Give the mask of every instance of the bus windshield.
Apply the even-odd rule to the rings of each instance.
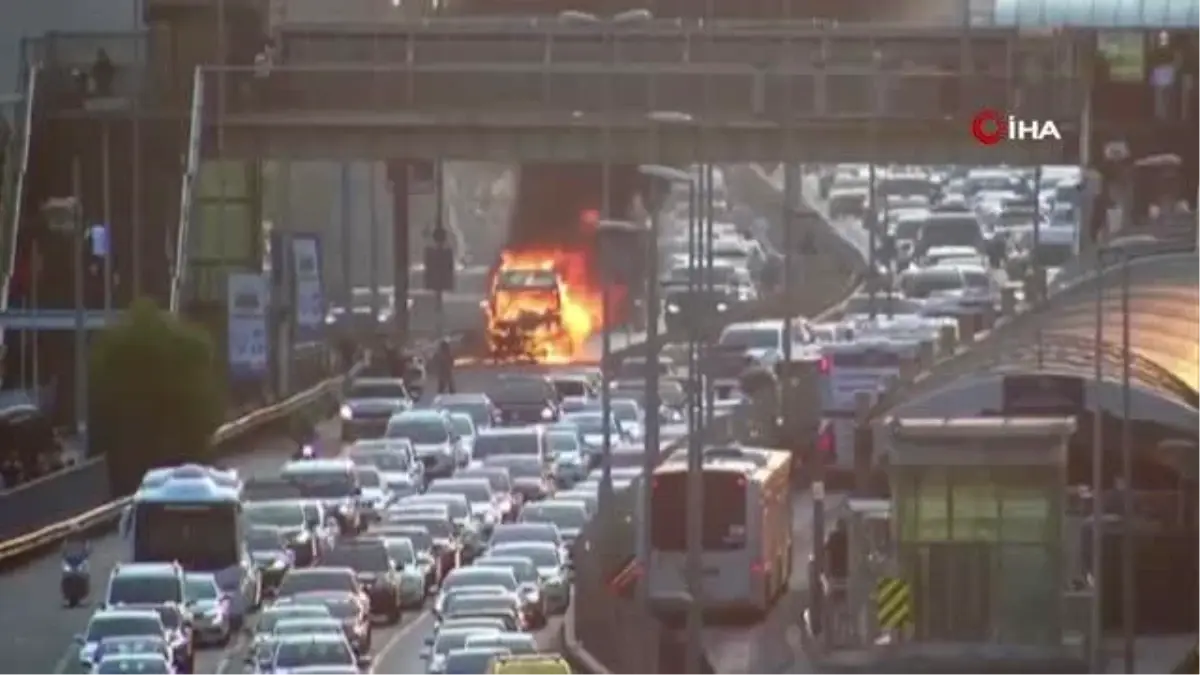
[[[738,473],[725,471],[706,471],[704,475],[704,499],[702,544],[705,551],[741,550],[746,544],[746,494],[745,477]],[[674,472],[654,476],[651,515],[651,534],[653,547],[658,551],[679,552],[686,550],[686,528],[679,526],[687,521],[687,472]]]
[[[219,571],[238,564],[240,560],[239,504],[232,503],[196,504],[140,503],[135,505],[133,557],[135,562],[178,562],[189,571]]]

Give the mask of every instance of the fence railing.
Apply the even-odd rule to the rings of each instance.
[[[169,308],[172,313],[179,312],[186,282],[190,248],[190,231],[193,212],[193,200],[201,162],[205,89],[202,69],[198,66],[195,71],[189,123],[188,148],[184,165],[182,169],[179,206],[180,211],[175,243],[175,253],[172,270],[169,304]]]

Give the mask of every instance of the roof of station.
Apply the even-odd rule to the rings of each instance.
[[[1132,382],[1163,400],[1192,409],[1197,408],[1200,383],[1200,291],[1197,254],[1193,251],[1133,258],[1125,265],[1112,264],[1077,279],[1051,296],[1045,303],[1002,324],[970,348],[940,363],[884,401],[880,408],[889,409],[901,401],[924,397],[954,386],[966,376],[983,373],[1040,372],[1075,375],[1091,381],[1095,377],[1097,305],[1101,306],[1101,364],[1103,380],[1121,382],[1123,346],[1123,288],[1127,277]]]
[[[1200,5],[1194,0],[994,0],[990,21],[995,25],[1035,28],[1056,28],[1061,27],[1159,30],[1164,29],[1185,29],[1196,30],[1200,24]]]

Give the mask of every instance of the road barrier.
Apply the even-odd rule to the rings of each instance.
[[[564,651],[581,672],[654,672],[658,663],[648,663],[646,655],[657,654],[658,622],[634,603],[624,602],[615,597],[612,583],[635,573],[631,562],[634,513],[630,505],[637,500],[628,497],[616,502],[607,520],[610,525],[600,532],[586,530],[579,540],[584,550],[575,554],[602,555],[609,560],[576,562],[576,599],[565,617],[560,636]],[[824,227],[811,228],[810,233],[819,252],[836,260],[839,271],[849,279],[840,289],[817,300],[825,305],[817,320],[832,318],[847,299],[861,288],[860,279],[866,268],[866,255],[856,232],[837,227],[823,219]],[[782,212],[782,196],[767,174],[756,167],[738,167],[727,170],[727,180],[732,192],[740,192],[748,203],[761,207],[760,212]],[[731,321],[755,317],[793,316],[812,310],[795,306],[776,297],[750,307],[746,316],[733,317]],[[605,657],[618,663],[604,663],[580,641],[589,625],[609,637],[609,643],[621,647]],[[730,437],[734,420],[730,415],[714,418],[714,427],[702,431],[705,440]],[[685,436],[663,448],[663,458],[687,443]],[[624,355],[645,355],[645,345],[633,345]],[[581,621],[575,611],[584,603],[590,616]],[[591,574],[598,578],[587,579],[589,563],[593,563]],[[581,592],[580,583],[593,586]],[[596,593],[590,601],[584,597]]]

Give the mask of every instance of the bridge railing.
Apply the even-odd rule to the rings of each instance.
[[[735,120],[776,122],[855,117],[887,119],[942,120],[961,116],[966,126],[982,107],[1010,111],[1019,99],[1027,116],[1074,122],[1076,103],[1058,81],[1023,82],[1004,72],[988,74],[853,66],[762,68],[741,64],[520,64],[479,62],[366,66],[332,65],[276,68],[267,76],[256,75],[251,68],[205,68],[206,91],[218,92],[205,103],[228,114],[287,112],[345,112],[402,115],[441,113],[470,113],[483,122],[493,115],[517,113],[580,118],[590,114],[642,115],[668,110],[689,113],[698,124]]]

